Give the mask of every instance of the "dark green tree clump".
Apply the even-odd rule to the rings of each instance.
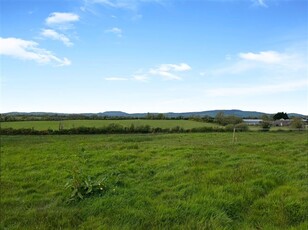
[[[290,118],[288,117],[287,113],[281,112],[279,112],[277,113],[273,116],[274,121],[275,120],[285,119],[285,120]]]
[[[160,113],[156,114],[149,113],[146,115],[146,119],[155,120],[162,120],[166,119],[166,116],[164,114]]]

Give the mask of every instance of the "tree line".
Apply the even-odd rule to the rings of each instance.
[[[203,122],[214,122],[214,118],[209,116],[189,116],[185,117],[183,116],[169,117],[162,113],[149,113],[144,116],[103,116],[95,114],[91,115],[77,114],[67,114],[61,115],[63,114],[43,115],[40,116],[36,115],[16,115],[4,114],[0,114],[0,122],[5,122],[26,121],[50,121],[73,120],[129,120],[135,120],[139,119],[146,120],[193,120]]]

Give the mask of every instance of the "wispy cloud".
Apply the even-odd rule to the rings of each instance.
[[[286,73],[300,70],[307,69],[307,67],[304,55],[301,55],[299,51],[291,52],[264,51],[256,53],[254,52],[240,53],[237,55],[237,59],[229,61],[220,68],[205,71],[208,75],[212,75],[216,76],[221,75],[232,75],[245,73],[257,70],[260,71],[281,72],[282,70]]]
[[[184,63],[180,63],[182,64],[163,64],[155,68],[153,68],[149,70],[149,74],[154,75],[160,76],[167,80],[181,80],[181,77],[176,74],[178,72],[182,72],[186,71],[191,70],[191,68],[188,64]]]
[[[119,38],[123,36],[122,33],[123,33],[122,29],[115,27],[114,27],[111,29],[105,30],[106,33],[110,33],[115,34],[118,38],[119,36]]]
[[[141,4],[150,3],[154,3],[162,5],[170,4],[171,0],[84,0],[84,4],[88,6],[92,4],[100,4],[107,7],[116,8],[121,8],[131,10],[137,10]],[[268,7],[267,3],[265,3],[269,0],[249,0],[251,1],[253,5],[261,7]],[[217,1],[221,1],[236,2],[239,0],[215,0]],[[182,0],[185,1],[189,2],[189,0]],[[210,1],[212,0],[207,0]],[[176,2],[178,1],[173,1]]]
[[[151,78],[155,76],[159,76],[163,78],[161,79],[168,80],[179,80],[183,79],[178,75],[179,72],[183,72],[191,70],[191,68],[188,64],[184,63],[180,63],[182,64],[162,64],[156,67],[157,68],[152,68],[147,71],[145,71],[141,69],[137,70],[130,78],[118,77],[109,77],[105,78],[105,80],[112,81],[125,81],[129,80],[143,82],[148,82]]]
[[[253,0],[254,4],[259,5],[257,6],[268,7],[266,3],[265,4],[265,0]]]
[[[84,0],[85,4],[99,4],[104,5],[108,7],[117,8],[122,8],[126,9],[135,10],[139,7],[140,4],[145,3],[152,3],[150,2],[159,3],[161,4],[165,1],[161,0]]]
[[[47,38],[49,38],[53,40],[57,40],[62,42],[67,46],[69,47],[73,45],[73,44],[68,37],[63,34],[57,32],[57,31],[50,29],[44,29],[41,31],[41,35]]]
[[[307,56],[305,52],[302,48],[294,47],[296,48],[290,47],[283,52],[273,51],[274,50],[258,52],[242,52],[236,55],[236,57],[226,61],[220,68],[205,71],[205,76],[219,77],[219,83],[216,78],[209,78],[209,82],[212,87],[205,90],[205,96],[214,97],[222,100],[226,98],[233,97],[240,101],[247,97],[251,97],[253,99],[261,97],[263,98],[269,95],[279,95],[296,92],[303,92],[307,91],[308,83],[307,74],[308,70],[307,61]],[[269,101],[274,101],[273,96],[269,96]],[[283,103],[278,100],[278,104]]]
[[[270,64],[278,64],[291,58],[290,55],[285,54],[274,51],[262,51],[264,52],[254,53],[250,52],[246,53],[241,53],[240,52],[239,57],[244,60],[260,62]]]
[[[149,78],[145,75],[134,75],[130,78],[120,77],[111,77],[103,78],[107,81],[133,81],[146,82],[148,79]]]
[[[109,77],[105,78],[105,80],[110,81],[125,81],[129,80],[129,79],[121,77]]]
[[[278,84],[264,85],[248,86],[238,87],[216,88],[207,90],[206,93],[207,95],[217,97],[224,96],[222,97],[229,96],[251,96],[269,94],[274,94],[284,92],[289,92],[298,90],[303,89],[307,89],[308,85],[308,81],[306,80],[300,80],[302,81],[292,82],[286,82]]]
[[[56,28],[65,30],[71,28],[73,22],[79,21],[80,18],[79,15],[78,15],[74,13],[60,12],[53,12],[47,17],[45,21],[46,25],[50,26],[51,27],[58,27]]]
[[[134,75],[132,78],[132,80],[138,81],[145,82],[149,79],[148,78],[146,75]]]
[[[67,66],[71,64],[70,60],[66,58],[62,58],[62,59],[56,56],[50,51],[40,48],[38,43],[33,41],[30,41],[12,37],[8,38],[1,38],[0,36],[0,55],[10,56],[11,57],[24,60],[30,60],[35,61],[38,63],[43,64],[52,63],[57,65],[58,66]]]

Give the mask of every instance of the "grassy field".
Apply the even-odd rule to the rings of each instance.
[[[178,126],[184,129],[188,129],[202,127],[218,127],[218,124],[201,122],[186,120],[65,120],[60,122],[64,129],[74,128],[81,127],[102,127],[107,126],[112,123],[119,124],[125,127],[128,127],[133,124],[135,126],[141,126],[148,125],[155,128],[157,127],[162,128],[173,128]],[[1,128],[12,128],[16,129],[25,128],[33,128],[36,130],[48,130],[46,129],[58,130],[59,128],[60,121],[20,121],[16,122],[1,122]]]
[[[1,229],[308,229],[308,146],[307,133],[302,132],[282,133],[269,133],[248,132],[237,134],[237,144],[232,144],[232,133],[180,134],[112,135],[32,136],[1,136]],[[104,189],[101,193],[94,194],[82,200],[68,201],[71,192],[64,187],[72,175],[71,170],[77,165],[81,166],[86,174],[94,178],[107,177]]]

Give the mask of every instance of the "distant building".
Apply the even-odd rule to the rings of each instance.
[[[272,122],[272,126],[278,126],[282,127],[284,126],[288,126],[290,125],[292,120],[288,119],[285,119],[281,118],[280,120],[276,120]]]
[[[248,125],[260,125],[263,120],[261,119],[243,119],[243,122],[247,124]]]

